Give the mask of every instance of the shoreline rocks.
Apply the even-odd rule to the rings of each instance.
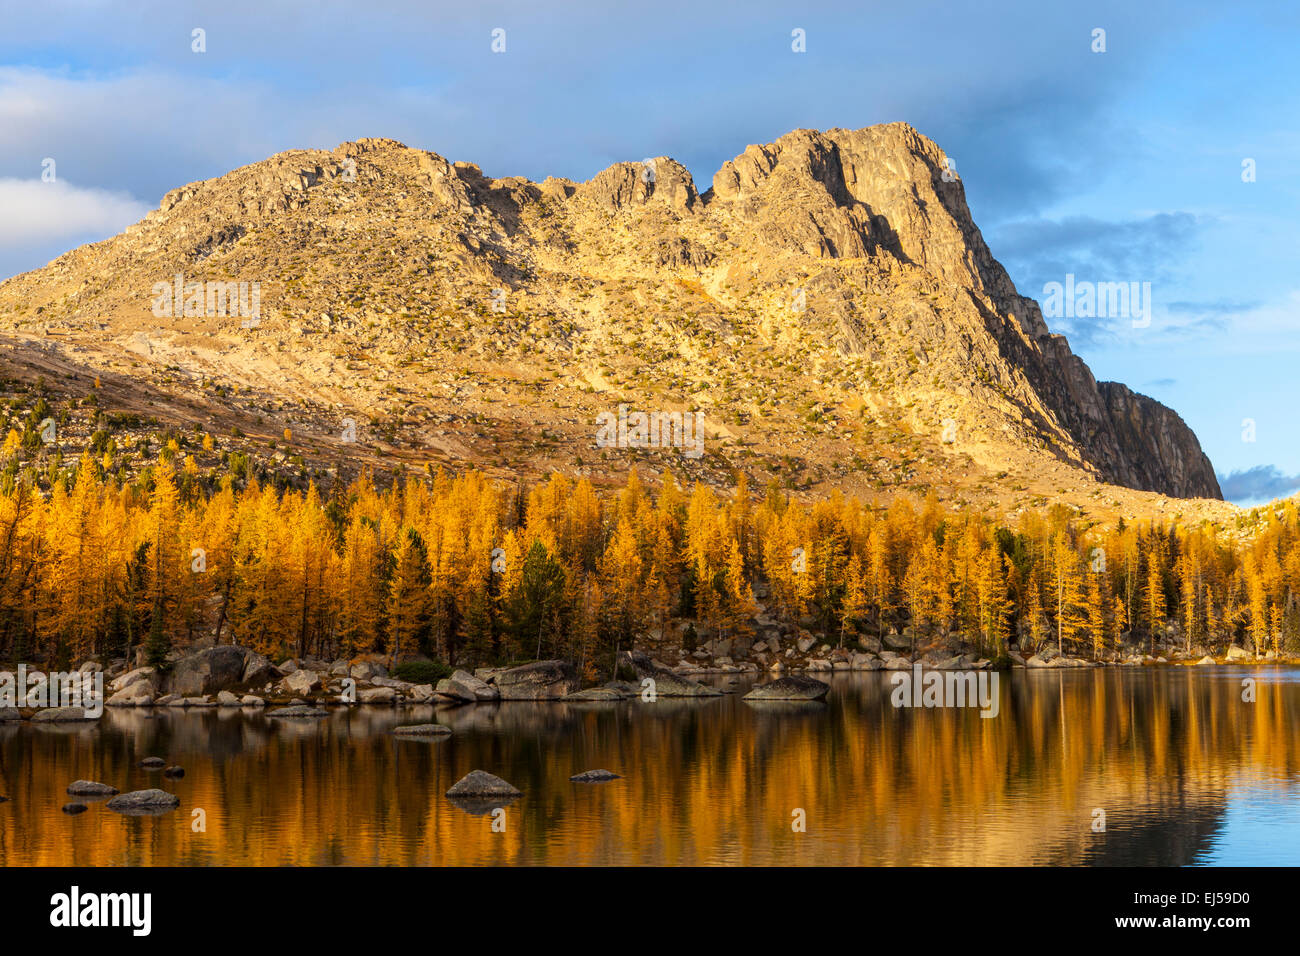
[[[499,699],[499,691],[482,680],[463,670],[456,670],[451,677],[440,680],[434,689],[437,696],[455,702],[469,703]]]
[[[31,722],[67,722],[90,721],[98,720],[99,716],[91,716],[81,707],[72,707],[56,707],[39,709],[31,718]]]
[[[543,660],[496,672],[486,681],[490,686],[494,686],[501,700],[541,700],[560,699],[579,690],[580,681],[573,665],[563,660]]]
[[[623,660],[632,666],[640,680],[650,679],[654,681],[656,697],[721,697],[722,692],[689,678],[677,674],[650,658],[643,652],[624,651]]]

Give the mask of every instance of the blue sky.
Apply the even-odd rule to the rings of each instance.
[[[1113,3],[783,3],[765,2],[547,3],[245,2],[46,0],[39,4],[2,1],[0,41],[0,277],[39,266],[69,247],[121,231],[174,188],[295,147],[329,147],[364,136],[385,136],[479,165],[490,175],[590,177],[613,162],[667,154],[686,164],[704,189],[722,162],[794,128],[854,127],[904,119],[938,142],[957,163],[976,222],[1025,295],[1043,299],[1043,285],[1072,273],[1080,280],[1151,282],[1154,313],[1150,328],[1134,329],[1128,320],[1048,319],[1102,379],[1119,380],[1174,407],[1194,428],[1233,500],[1249,503],[1300,489],[1300,276],[1294,266],[1300,244],[1299,9],[1285,4]],[[193,29],[206,30],[206,53],[192,52]],[[795,28],[806,31],[806,53],[790,50]],[[490,50],[494,28],[505,29],[505,53]],[[46,158],[55,160],[56,183],[39,180]],[[1106,30],[1106,52],[1092,52],[1095,28]],[[1242,182],[1244,159],[1255,160],[1256,181]]]

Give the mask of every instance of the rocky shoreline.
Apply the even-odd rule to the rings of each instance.
[[[1102,661],[1066,656],[1049,646],[1027,655],[1013,647],[999,662],[948,646],[909,654],[906,635],[889,634],[883,640],[861,639],[856,649],[834,648],[803,635],[780,657],[762,640],[745,647],[746,659],[737,662],[729,653],[713,654],[713,650],[735,651],[731,644],[688,652],[680,648],[659,648],[659,660],[642,651],[622,652],[620,663],[635,673],[636,680],[615,680],[584,689],[573,665],[563,660],[536,661],[516,666],[459,670],[435,683],[416,683],[391,677],[384,662],[369,658],[346,660],[290,659],[275,665],[255,651],[235,645],[215,645],[177,657],[165,667],[141,666],[128,669],[124,660],[82,663],[76,673],[88,689],[91,675],[102,669],[106,678],[105,705],[116,708],[262,708],[271,717],[326,717],[329,706],[436,704],[446,706],[503,701],[597,702],[626,700],[648,693],[656,697],[703,698],[720,696],[725,692],[702,682],[702,678],[767,679],[758,688],[780,686],[788,673],[818,680],[838,671],[908,671],[917,665],[934,670],[1037,669],[1109,666],[1181,666],[1285,664],[1300,665],[1300,661],[1270,653],[1257,656],[1235,645],[1218,658],[1200,649],[1114,655]],[[96,719],[84,707],[52,706],[36,708],[0,707],[0,722],[23,720],[54,723]],[[817,699],[805,686],[789,699]],[[784,699],[771,693],[747,699]],[[675,665],[661,662],[676,657]]]

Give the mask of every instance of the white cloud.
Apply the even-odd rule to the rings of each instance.
[[[0,247],[18,247],[48,243],[62,239],[79,240],[87,236],[106,237],[120,232],[127,226],[140,220],[151,208],[127,193],[75,186],[64,181],[44,182],[39,179],[30,180],[3,178],[0,182],[0,208],[5,212],[0,218]]]

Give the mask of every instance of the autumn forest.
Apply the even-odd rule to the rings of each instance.
[[[1254,514],[1252,528],[1151,524],[1094,527],[1064,507],[1021,515],[1012,526],[900,495],[885,509],[838,496],[812,503],[794,500],[775,486],[752,496],[744,477],[725,495],[703,485],[685,489],[667,472],[652,490],[633,470],[623,488],[607,493],[558,473],[530,488],[496,482],[473,470],[454,475],[440,471],[381,490],[367,477],[329,494],[198,472],[192,459],[167,454],[137,482],[121,482],[88,454],[44,490],[28,472],[8,471],[0,488],[0,658],[61,664],[141,649],[153,661],[199,637],[246,644],[270,655],[346,656],[379,651],[394,661],[421,654],[459,667],[558,656],[574,661],[593,679],[612,670],[618,650],[680,630],[682,644],[752,632],[759,611],[800,623],[832,644],[854,646],[860,635],[900,630],[919,647],[954,635],[979,653],[996,658],[1014,643],[1026,652],[1051,644],[1071,655],[1104,660],[1122,647],[1221,650],[1235,642],[1259,652],[1286,653],[1300,644],[1300,516],[1290,501]]]

